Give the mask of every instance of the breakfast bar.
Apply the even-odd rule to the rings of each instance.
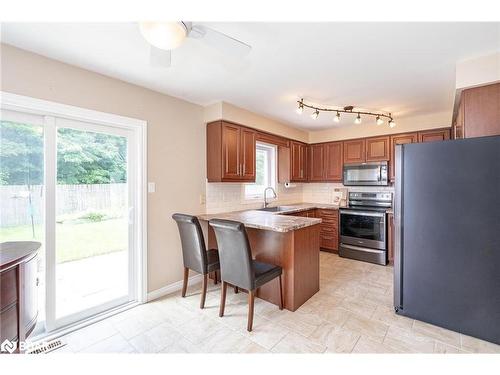
[[[213,219],[224,219],[242,222],[246,228],[254,259],[263,262],[281,266],[283,270],[283,290],[284,308],[294,311],[315,294],[319,291],[319,256],[320,250],[319,239],[321,218],[290,216],[291,214],[313,208],[306,205],[298,205],[296,206],[287,206],[287,209],[280,212],[269,212],[258,210],[241,211],[215,214],[206,214],[198,215],[198,219],[203,222]],[[279,306],[278,280],[276,279],[261,287],[257,292],[257,297]],[[208,225],[208,248],[218,248],[213,229]]]

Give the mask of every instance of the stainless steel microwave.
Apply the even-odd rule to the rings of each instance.
[[[370,186],[374,185],[379,186],[388,185],[388,164],[386,160],[381,162],[375,162],[355,164],[345,164],[343,170],[343,184],[347,186]]]

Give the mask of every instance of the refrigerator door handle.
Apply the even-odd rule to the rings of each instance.
[[[395,152],[395,185],[394,208],[394,307],[396,312],[403,308],[403,219],[403,191],[404,175],[403,171],[404,157],[404,150],[403,145],[396,145]]]

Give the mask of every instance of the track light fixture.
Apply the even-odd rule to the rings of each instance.
[[[354,111],[354,106],[346,106],[342,108],[323,108],[312,105],[305,103],[303,99],[297,100],[298,106],[296,110],[297,113],[302,114],[305,108],[309,108],[315,111],[311,115],[311,119],[317,119],[320,112],[337,112],[333,119],[333,121],[337,123],[340,122],[340,113],[344,113],[357,114],[357,115],[354,121],[355,124],[359,124],[362,122],[361,115],[374,116],[377,125],[382,125],[384,122],[384,118],[388,119],[388,125],[393,129],[396,125],[391,113],[374,112],[362,111]]]

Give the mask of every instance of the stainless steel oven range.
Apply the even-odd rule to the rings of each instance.
[[[349,192],[349,206],[340,210],[340,237],[339,256],[365,261],[383,265],[387,265],[387,210],[392,207],[392,193],[388,192]]]

